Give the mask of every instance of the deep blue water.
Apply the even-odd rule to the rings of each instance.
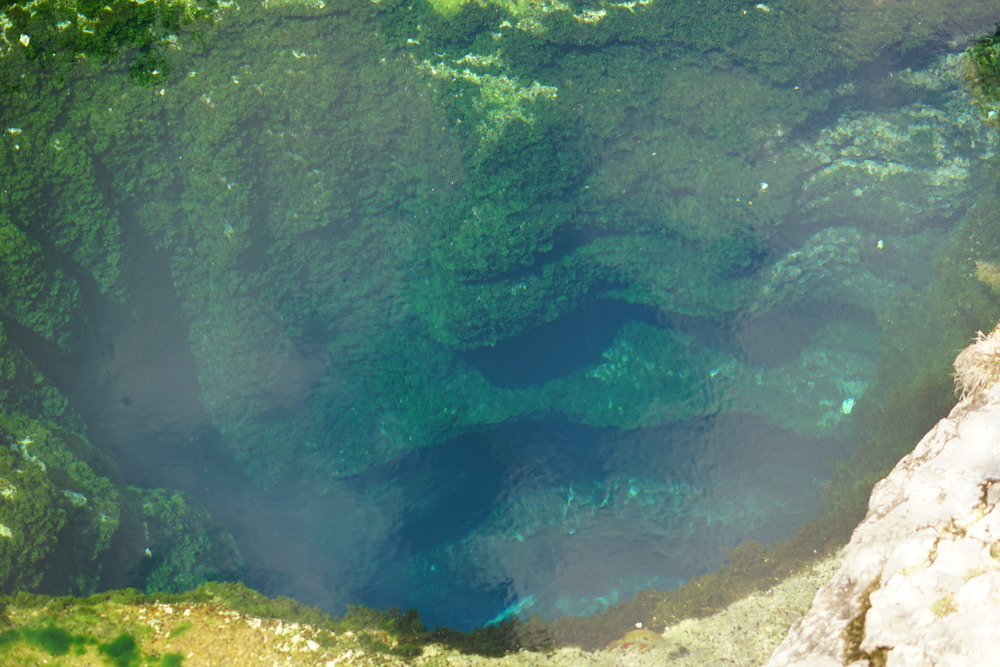
[[[536,327],[491,346],[475,348],[464,353],[463,357],[492,384],[498,387],[516,389],[532,386],[543,386],[546,382],[567,376],[580,368],[599,361],[602,353],[610,346],[624,324],[633,321],[657,322],[656,314],[649,309],[619,301],[602,300],[591,303],[553,321]]]
[[[823,459],[847,453],[844,443],[806,438],[781,430],[752,415],[728,414],[663,427],[629,431],[590,428],[555,422],[509,425],[492,432],[468,436],[427,451],[403,457],[399,464],[372,471],[356,481],[366,486],[386,481],[413,499],[394,536],[394,558],[383,560],[377,578],[357,592],[359,598],[377,606],[416,606],[429,623],[465,628],[488,621],[507,606],[532,597],[530,612],[552,617],[565,613],[595,613],[614,601],[627,601],[639,588],[671,589],[684,580],[713,571],[725,562],[725,551],[747,538],[767,543],[786,538],[815,509],[814,494],[830,474]],[[715,524],[656,530],[657,517],[644,518],[640,511],[628,520],[614,520],[608,508],[545,526],[529,537],[525,528],[485,532],[491,539],[499,532],[503,562],[478,569],[447,560],[465,533],[488,519],[489,512],[516,498],[552,499],[548,492],[558,487],[559,501],[598,489],[598,505],[614,482],[620,483],[618,502],[642,503],[658,485],[690,485],[698,491],[690,506],[715,513]],[[738,498],[775,506],[757,520],[734,518],[730,500]]]

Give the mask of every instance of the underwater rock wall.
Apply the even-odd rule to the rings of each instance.
[[[872,492],[869,512],[840,557],[839,570],[827,564],[754,595],[709,618],[666,628],[650,649],[640,652],[617,648],[594,652],[563,648],[553,653],[518,652],[501,659],[458,655],[453,649],[427,644],[407,648],[397,630],[401,624],[357,626],[302,614],[300,606],[274,603],[249,593],[208,587],[188,598],[165,596],[163,601],[111,597],[73,602],[23,598],[4,601],[7,630],[0,635],[0,648],[27,660],[64,655],[71,646],[98,655],[126,645],[130,655],[165,661],[171,655],[244,661],[278,654],[288,664],[316,664],[317,659],[359,665],[446,665],[458,660],[470,665],[633,665],[759,664],[786,626],[801,614],[818,583],[826,580],[809,609],[766,663],[767,667],[890,664],[921,666],[949,664],[995,665],[994,632],[1000,618],[995,592],[1000,585],[1000,468],[1000,395],[995,362],[998,345],[994,337],[979,358],[991,363],[962,378],[968,394]],[[577,497],[574,492],[549,504],[553,516],[536,518],[534,524],[571,525],[565,520]],[[606,490],[604,497],[624,508],[645,491],[620,485]],[[581,490],[580,505],[601,499],[591,490]],[[405,658],[393,651],[416,651]]]
[[[829,27],[858,20],[854,2],[819,7],[736,9],[725,1],[684,8],[667,3],[611,4],[600,11],[554,3],[442,3],[470,20],[443,20],[439,5],[404,8],[398,3],[348,3],[341,14],[320,2],[188,6],[186,29],[215,24],[210,49],[185,32],[147,31],[142,43],[106,44],[106,55],[140,46],[128,79],[66,71],[66,86],[27,67],[56,38],[37,29],[24,47],[12,33],[30,29],[17,12],[5,33],[12,94],[3,114],[5,146],[15,158],[0,168],[5,209],[3,249],[23,270],[5,277],[4,315],[58,346],[69,347],[84,325],[77,284],[50,265],[63,255],[77,264],[103,298],[123,300],[138,281],[125,270],[130,241],[141,235],[163,256],[185,317],[205,412],[252,477],[264,486],[309,476],[306,486],[361,472],[407,452],[516,418],[558,415],[625,428],[707,414],[721,389],[742,395],[725,409],[754,411],[805,432],[829,431],[848,414],[839,410],[869,378],[855,372],[868,348],[840,343],[843,364],[815,365],[796,390],[765,392],[749,367],[661,332],[626,335],[600,361],[546,386],[515,392],[493,386],[458,358],[462,352],[508,340],[603,298],[619,299],[674,316],[703,317],[722,322],[825,299],[876,312],[903,283],[916,289],[935,237],[920,230],[966,208],[994,141],[965,105],[956,56],[921,72],[898,73],[891,110],[872,112],[851,88],[827,90],[822,82],[839,68],[872,59],[894,43],[876,26],[885,21],[919,40],[933,23],[988,12],[982,3],[922,3],[922,21],[889,10],[844,36]],[[668,362],[639,349],[658,340],[679,354]],[[845,112],[817,134],[807,123],[841,108]],[[807,416],[781,416],[791,392]]]

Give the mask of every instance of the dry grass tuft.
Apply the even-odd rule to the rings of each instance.
[[[955,371],[954,375],[956,391],[960,390],[963,399],[968,397],[976,400],[1000,380],[1000,324],[988,335],[977,331],[976,342],[961,351],[954,362]]]

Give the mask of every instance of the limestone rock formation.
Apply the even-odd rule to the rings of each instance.
[[[941,420],[872,492],[867,515],[842,553],[839,570],[817,594],[810,611],[792,629],[765,667],[842,665],[869,666],[1000,665],[1000,654],[995,649],[1000,617],[1000,485],[1000,385],[973,385],[976,391],[968,391],[946,419]],[[972,354],[995,348],[997,331],[979,338],[959,358],[976,357],[992,370],[998,355]],[[978,372],[956,362],[958,386],[968,388],[969,373]]]

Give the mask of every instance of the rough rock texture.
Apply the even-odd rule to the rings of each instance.
[[[795,625],[764,667],[843,665],[861,666],[874,665],[927,667],[949,665],[1000,665],[1000,508],[1000,384],[988,391],[962,400],[946,419],[941,420],[872,492],[867,515],[842,553],[840,567],[832,579],[820,589],[808,614]]]

